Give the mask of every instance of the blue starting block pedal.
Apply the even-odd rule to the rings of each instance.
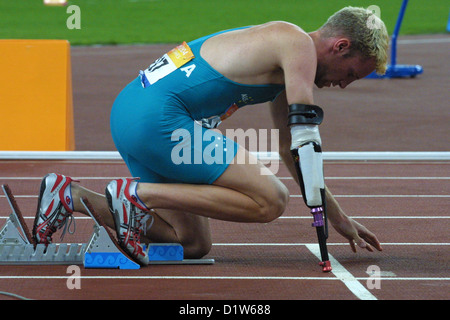
[[[175,243],[150,243],[146,249],[148,253],[149,261],[149,265],[154,265],[156,264],[163,265],[190,264],[214,264],[216,260],[212,259],[184,259],[184,250],[181,244]]]
[[[141,267],[136,263],[123,254],[119,252],[92,252],[90,253],[85,253],[84,262],[84,267],[88,269],[90,268],[113,269],[138,269]]]
[[[94,232],[89,242],[84,255],[84,268],[101,268],[124,269],[139,269],[141,266],[129,258],[114,242],[104,227],[98,224],[94,226]]]
[[[89,202],[86,198],[82,198],[81,202],[95,223],[94,227],[94,231],[87,245],[84,255],[83,264],[85,268],[125,269],[139,269],[140,265],[132,260],[120,247],[117,242],[112,236],[109,231],[105,226],[100,216],[96,214]]]
[[[184,257],[184,252],[183,248],[180,244],[174,243],[152,243],[148,245],[148,249],[146,248],[150,262],[163,261],[182,261]]]
[[[189,265],[198,264],[214,264],[216,260],[212,259],[184,259],[184,250],[181,244],[175,243],[150,243],[148,249],[149,265],[160,264],[158,265],[165,264],[165,265],[169,264],[173,265],[178,264],[191,264]]]
[[[200,265],[198,264],[206,265],[215,263],[215,259],[183,259],[183,247],[179,244],[161,243],[163,244],[153,243],[155,244],[150,244],[148,254],[149,252],[149,265]]]

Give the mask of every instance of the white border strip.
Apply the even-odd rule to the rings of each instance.
[[[446,37],[448,38],[441,38],[421,39],[399,39],[397,40],[397,44],[414,44],[412,45],[421,44],[440,43],[448,43],[450,42],[450,38]]]
[[[122,160],[120,154],[116,151],[0,151],[0,160]]]
[[[116,151],[0,151],[0,160],[122,160],[120,154]],[[323,160],[450,160],[450,152],[323,152]],[[267,161],[280,160],[279,152],[250,152],[262,161]]]

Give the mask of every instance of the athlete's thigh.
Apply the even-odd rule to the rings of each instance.
[[[249,196],[256,201],[274,201],[280,199],[287,200],[288,195],[288,191],[284,184],[266,167],[253,155],[244,148],[240,147],[233,161],[224,172],[213,184],[239,191]]]

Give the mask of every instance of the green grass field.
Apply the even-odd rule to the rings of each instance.
[[[342,7],[349,5],[367,7],[374,4],[381,8],[381,17],[385,22],[390,33],[393,32],[402,0],[367,1],[337,0],[130,0],[69,0],[69,5],[74,4],[80,7],[81,29],[67,29],[66,22],[71,14],[66,12],[67,7],[51,7],[43,5],[43,0],[0,0],[0,39],[67,39],[73,44],[111,44],[134,43],[163,43],[188,41],[209,33],[233,27],[263,23],[272,20],[283,20],[297,24],[307,31],[312,31],[320,27],[329,16]],[[445,33],[450,8],[448,0],[410,0],[401,29],[401,34],[418,34]]]

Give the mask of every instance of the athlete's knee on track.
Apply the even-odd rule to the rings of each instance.
[[[199,259],[205,256],[210,252],[212,245],[211,241],[208,239],[196,238],[198,239],[192,239],[188,241],[182,242],[184,253],[184,257],[187,259]]]
[[[266,223],[270,222],[276,219],[282,215],[285,210],[288,203],[289,197],[289,192],[285,185],[279,182],[266,189],[266,193],[264,194],[262,203],[260,203],[260,209],[258,213],[257,222]]]

